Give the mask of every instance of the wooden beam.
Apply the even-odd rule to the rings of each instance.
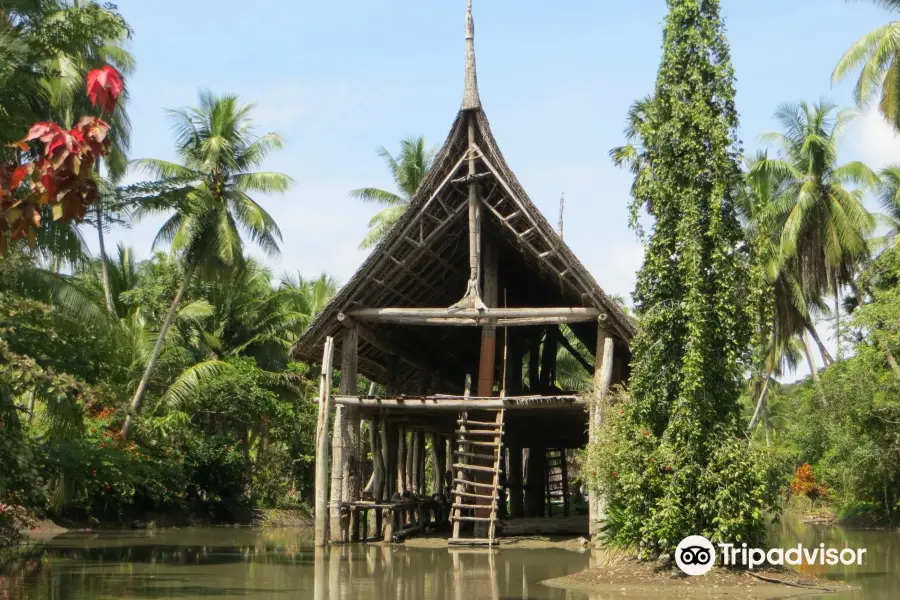
[[[341,312],[337,316],[337,320],[346,328],[352,327],[357,329],[360,341],[392,356],[416,369],[437,373],[442,383],[452,388],[454,384],[446,379],[435,366],[410,357],[414,352],[404,350],[375,332],[355,320],[346,313]]]
[[[589,374],[594,375],[594,367],[577,351],[560,330],[556,330],[558,341],[585,369]]]
[[[563,319],[594,320],[601,318],[601,310],[591,307],[536,307],[475,309],[465,308],[416,308],[388,307],[386,308],[364,308],[345,311],[346,315],[353,319],[372,322],[402,322],[396,319],[405,319],[411,323],[440,319],[470,320],[477,319],[502,319],[545,318],[550,317]]]
[[[331,392],[331,383],[333,352],[333,337],[326,338],[320,380],[320,397],[325,400],[320,403],[316,431],[315,493],[315,547],[324,547],[328,537],[328,480],[329,458],[328,435],[330,416],[334,404]]]
[[[583,410],[588,403],[582,396],[574,395],[539,396],[487,397],[444,396],[440,395],[430,396],[369,397],[338,395],[333,398],[336,405],[370,408],[409,409],[420,410],[451,410],[496,409],[503,408],[507,410],[542,409],[573,407]]]
[[[523,201],[519,199],[484,153],[477,144],[473,144],[475,149],[481,154],[481,159],[484,164],[502,186],[508,197],[516,204],[517,208],[524,211],[525,207]],[[554,241],[545,234],[540,232],[536,221],[526,212],[528,219],[532,226],[524,232],[520,233],[513,228],[496,209],[487,205],[503,224],[504,222],[520,241],[535,231],[539,232],[544,243],[551,248],[555,246]],[[595,292],[592,285],[579,273],[575,271],[574,275],[581,288],[589,293],[591,298],[597,301],[601,300]],[[618,330],[622,337],[627,340],[631,334],[623,324],[614,323],[614,327]],[[541,252],[528,243],[530,249],[539,256]]]

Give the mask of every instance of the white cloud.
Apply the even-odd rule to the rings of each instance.
[[[891,164],[900,163],[900,136],[896,135],[892,128],[883,118],[876,108],[865,112],[853,125],[850,134],[851,145],[862,161],[874,170],[879,170]]]

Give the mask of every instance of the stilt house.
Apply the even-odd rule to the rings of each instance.
[[[399,537],[426,527],[425,520],[397,520],[398,507],[420,507],[424,499],[445,500],[450,542],[495,544],[499,519],[546,515],[555,506],[568,513],[570,495],[565,450],[586,446],[599,414],[591,397],[602,398],[611,385],[627,380],[634,324],[602,289],[532,202],[500,152],[479,99],[475,62],[473,17],[468,0],[465,31],[465,84],[462,105],[429,173],[402,218],[306,330],[292,351],[296,359],[323,365],[323,378],[339,368],[341,375],[339,395],[321,385],[317,464],[317,540],[339,542],[365,538],[370,508],[378,514],[376,536]],[[586,381],[594,383],[587,393],[562,389],[555,376],[558,353],[569,351],[584,368]],[[380,396],[359,389],[359,374],[380,385]],[[602,517],[596,499],[591,497],[591,523]],[[329,444],[329,422],[333,417],[333,433]],[[424,489],[428,470],[432,489]],[[381,513],[393,516],[383,523]]]

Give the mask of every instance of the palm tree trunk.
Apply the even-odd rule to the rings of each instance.
[[[823,343],[811,321],[807,320],[805,324],[807,330],[816,343],[822,356],[824,363],[826,367],[833,364],[834,360]]]
[[[752,434],[759,422],[765,409],[766,403],[766,398],[769,384],[772,374],[772,370],[770,367],[767,371],[764,377],[762,386],[756,408],[753,416],[747,428],[748,434]]]
[[[835,322],[835,332],[836,350],[837,360],[841,361],[841,327],[840,302],[839,291],[835,285],[834,298]]]
[[[804,352],[810,369],[811,375],[823,404],[827,404],[820,378],[814,359],[812,347],[808,335],[804,332],[801,337],[804,347]]]
[[[110,286],[104,235],[103,227],[101,202],[99,200],[95,203],[96,223],[98,236],[100,255],[102,282],[106,306],[108,314],[114,317],[116,313]]]
[[[131,403],[129,412],[122,427],[123,436],[126,437],[132,424],[132,416],[139,413],[143,396],[149,380],[158,360],[166,334],[174,319],[178,307],[191,279],[193,272],[193,266],[188,266],[185,270],[182,283],[178,289],[164,321],[146,368]]]

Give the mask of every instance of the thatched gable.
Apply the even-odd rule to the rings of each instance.
[[[480,103],[475,72],[474,28],[468,13],[466,36],[466,82],[463,104],[429,174],[413,198],[407,212],[304,333],[293,348],[293,357],[310,362],[319,362],[327,335],[341,341],[339,315],[352,309],[394,307],[450,307],[462,299],[469,281],[468,194],[471,182],[475,180],[482,209],[481,237],[496,245],[499,253],[499,307],[553,307],[564,306],[596,308],[605,315],[604,325],[625,347],[635,333],[635,324],[601,288],[529,198],[501,154]],[[478,365],[480,330],[467,327],[413,327],[384,324],[371,325],[370,335],[360,337],[359,371],[369,378],[386,384],[390,364],[395,364],[395,385],[409,390],[412,381],[429,372],[430,381],[417,384],[439,390],[453,384],[452,392],[459,392],[464,376]],[[595,351],[597,324],[581,322],[570,327],[590,351]],[[469,121],[471,116],[476,175],[469,176]]]

